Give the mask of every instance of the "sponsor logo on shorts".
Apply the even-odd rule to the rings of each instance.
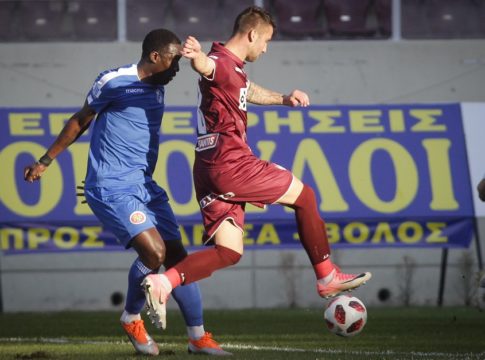
[[[225,200],[227,200],[235,196],[234,192],[229,192],[225,194],[216,194],[212,193],[206,196],[200,200],[199,204],[202,209],[208,206],[209,205],[218,198]]]
[[[142,224],[146,221],[146,215],[141,211],[134,211],[130,216],[130,222],[135,225]]]
[[[216,200],[218,196],[215,194],[211,193],[200,200],[199,204],[202,209],[206,207],[211,204],[214,200]]]
[[[209,134],[202,136],[198,137],[197,142],[196,148],[195,150],[199,152],[202,151],[213,148],[217,145],[219,134],[217,133],[213,134]]]

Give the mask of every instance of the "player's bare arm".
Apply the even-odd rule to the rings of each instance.
[[[192,68],[202,76],[209,77],[213,73],[215,66],[215,62],[211,59],[203,52],[200,44],[196,38],[190,35],[186,40],[183,46],[181,53],[184,57],[190,60]]]
[[[89,126],[95,115],[95,112],[85,103],[82,109],[75,113],[68,121],[55,141],[49,148],[45,155],[38,161],[24,169],[24,179],[29,182],[32,182],[40,179],[41,175],[45,172],[51,161],[55,158],[70,145],[78,139],[86,130]]]
[[[291,93],[289,95],[285,95],[262,87],[252,82],[251,81],[248,91],[247,97],[247,101],[254,104],[263,105],[284,105],[292,107],[299,106],[307,106],[310,104],[308,95],[300,90],[295,90]]]

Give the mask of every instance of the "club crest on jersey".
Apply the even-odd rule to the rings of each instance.
[[[199,136],[197,139],[197,144],[195,150],[199,152],[202,151],[213,148],[217,145],[219,134],[217,133],[213,134],[208,134],[203,136]]]
[[[162,92],[158,89],[156,91],[157,102],[160,104],[164,103],[163,102],[163,96]]]
[[[141,211],[135,211],[132,213],[131,214],[129,219],[131,223],[135,225],[142,224],[146,221],[146,215]]]

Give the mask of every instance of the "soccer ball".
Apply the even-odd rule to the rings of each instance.
[[[342,295],[335,298],[329,302],[325,311],[324,316],[328,329],[337,335],[347,337],[354,336],[360,333],[366,324],[367,318],[367,311],[362,301],[355,297],[348,295]]]

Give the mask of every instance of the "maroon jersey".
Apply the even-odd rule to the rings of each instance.
[[[244,209],[246,201],[257,206],[274,203],[284,195],[290,186],[293,176],[291,172],[277,165],[258,159],[249,148],[246,137],[247,122],[246,99],[249,83],[243,68],[244,62],[218,43],[214,43],[208,56],[214,60],[215,68],[210,77],[202,77],[199,82],[200,92],[200,101],[198,115],[198,137],[194,167],[194,183],[208,240],[212,237],[223,221],[230,219],[234,224],[242,230],[244,223]]]
[[[235,161],[248,156],[253,156],[246,140],[247,118],[247,106],[246,99],[249,82],[243,68],[245,63],[219,43],[214,43],[208,55],[215,62],[215,68],[210,77],[201,77],[199,84],[198,137],[196,148],[196,157],[195,166],[209,167],[214,166],[218,167]]]

